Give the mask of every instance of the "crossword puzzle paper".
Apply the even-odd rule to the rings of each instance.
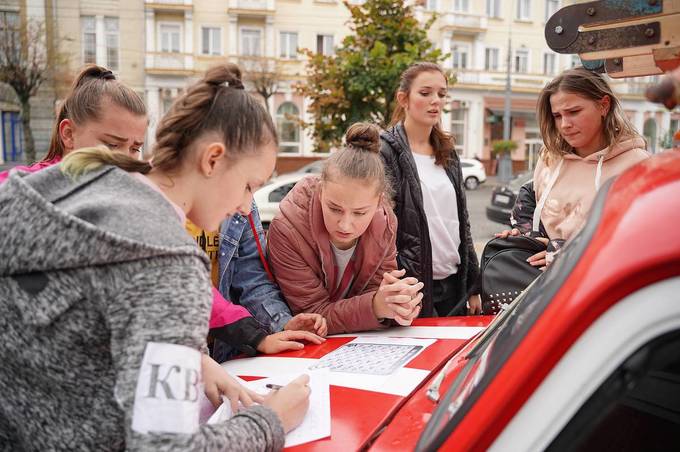
[[[398,341],[394,339],[373,338],[363,337],[346,344],[321,358],[318,363],[309,369],[318,369],[327,368],[334,372],[342,372],[377,375],[390,375],[403,366],[434,341],[423,341],[426,343],[420,343],[413,341]]]

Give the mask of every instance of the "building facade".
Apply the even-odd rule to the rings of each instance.
[[[91,62],[109,67],[125,82],[145,97],[150,115],[147,149],[152,145],[158,121],[185,87],[210,66],[226,59],[258,72],[253,66],[264,62],[267,72],[275,72],[277,76],[266,104],[278,128],[280,137],[280,172],[296,168],[320,156],[314,152],[311,138],[292,118],[308,119],[307,101],[295,92],[294,85],[305,80],[305,58],[298,50],[305,49],[330,54],[348,33],[349,12],[342,2],[335,0],[112,0],[60,0],[53,10],[60,49],[69,54],[69,74],[74,75],[82,64]],[[436,13],[437,18],[429,31],[431,41],[449,55],[443,65],[456,73],[457,82],[450,88],[450,102],[442,124],[457,137],[456,149],[463,156],[491,162],[491,142],[502,138],[507,60],[510,55],[512,95],[511,138],[520,144],[511,156],[516,170],[532,167],[542,143],[535,116],[538,95],[545,83],[564,69],[579,64],[578,57],[553,53],[545,44],[544,27],[549,16],[571,0],[425,0],[415,6],[416,15],[423,23]],[[641,133],[648,137],[650,151],[664,148],[663,139],[668,132],[677,129],[680,114],[667,112],[662,106],[646,102],[642,94],[650,79],[638,79],[630,81],[612,81],[627,113]],[[56,98],[62,97],[70,82],[68,77],[56,85]],[[45,4],[48,0],[10,0]],[[253,82],[246,80],[247,87],[253,89]]]

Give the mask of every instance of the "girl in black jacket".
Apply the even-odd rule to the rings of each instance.
[[[479,272],[478,261],[471,237],[460,163],[454,148],[454,138],[442,130],[440,123],[441,113],[445,105],[448,87],[446,77],[442,69],[434,63],[415,63],[402,74],[397,94],[397,106],[392,117],[391,127],[381,135],[381,153],[393,182],[395,211],[399,222],[397,234],[398,266],[424,283],[422,317],[481,313],[481,303],[475,283]]]

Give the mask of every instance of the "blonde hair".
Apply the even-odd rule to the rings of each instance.
[[[603,132],[605,140],[608,146],[612,146],[624,140],[640,136],[626,116],[619,101],[602,75],[590,71],[582,67],[567,70],[547,84],[541,92],[538,102],[537,117],[544,145],[541,154],[549,161],[557,159],[564,155],[575,152],[573,147],[566,142],[557,128],[552,112],[550,101],[551,96],[559,91],[574,94],[593,101],[600,101],[607,95],[610,99],[610,107],[603,121]]]
[[[241,79],[241,72],[237,65],[230,63],[214,67],[208,70],[202,79],[194,84],[174,102],[167,114],[161,120],[156,133],[156,142],[152,156],[153,168],[169,173],[179,168],[191,150],[191,145],[206,133],[218,133],[224,144],[229,158],[235,159],[247,153],[259,153],[264,144],[271,142],[277,143],[277,136],[271,117],[257,100],[245,91]],[[79,175],[103,165],[113,165],[130,172],[148,173],[152,168],[151,163],[137,160],[124,153],[114,152],[97,147],[85,149],[68,155],[62,168],[68,174],[74,176]]]
[[[98,146],[96,147],[81,148],[66,155],[61,163],[61,171],[72,178],[76,178],[82,175],[95,170],[105,165],[111,165],[116,166],[128,172],[138,172],[146,175],[152,168],[149,162],[134,159],[125,153],[113,151],[104,146]]]
[[[430,135],[429,140],[434,152],[435,160],[436,165],[444,166],[452,159],[454,151],[455,140],[453,136],[447,132],[443,130],[440,121],[433,128]],[[439,72],[449,84],[445,71],[438,64],[429,62],[419,62],[411,65],[401,74],[399,86],[397,92],[404,92],[408,98],[413,83],[417,76],[423,73],[430,72]],[[406,114],[404,107],[397,103],[392,115],[390,126],[393,126],[405,120]]]
[[[376,184],[378,188],[378,193],[385,193],[387,201],[391,199],[390,193],[391,188],[380,153],[380,129],[375,125],[368,123],[355,123],[349,127],[345,135],[345,146],[338,150],[333,152],[330,157],[326,160],[320,177],[323,182],[332,180],[339,176],[368,181]]]

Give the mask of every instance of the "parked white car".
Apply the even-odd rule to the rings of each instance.
[[[265,230],[268,229],[269,224],[279,211],[279,203],[288,193],[294,187],[297,182],[305,177],[309,176],[313,173],[296,172],[282,175],[274,178],[267,184],[260,189],[253,195],[259,211],[262,224]]]
[[[473,159],[461,159],[462,174],[465,188],[469,190],[474,190],[478,188],[479,184],[486,182],[486,173],[483,164],[477,160]]]

